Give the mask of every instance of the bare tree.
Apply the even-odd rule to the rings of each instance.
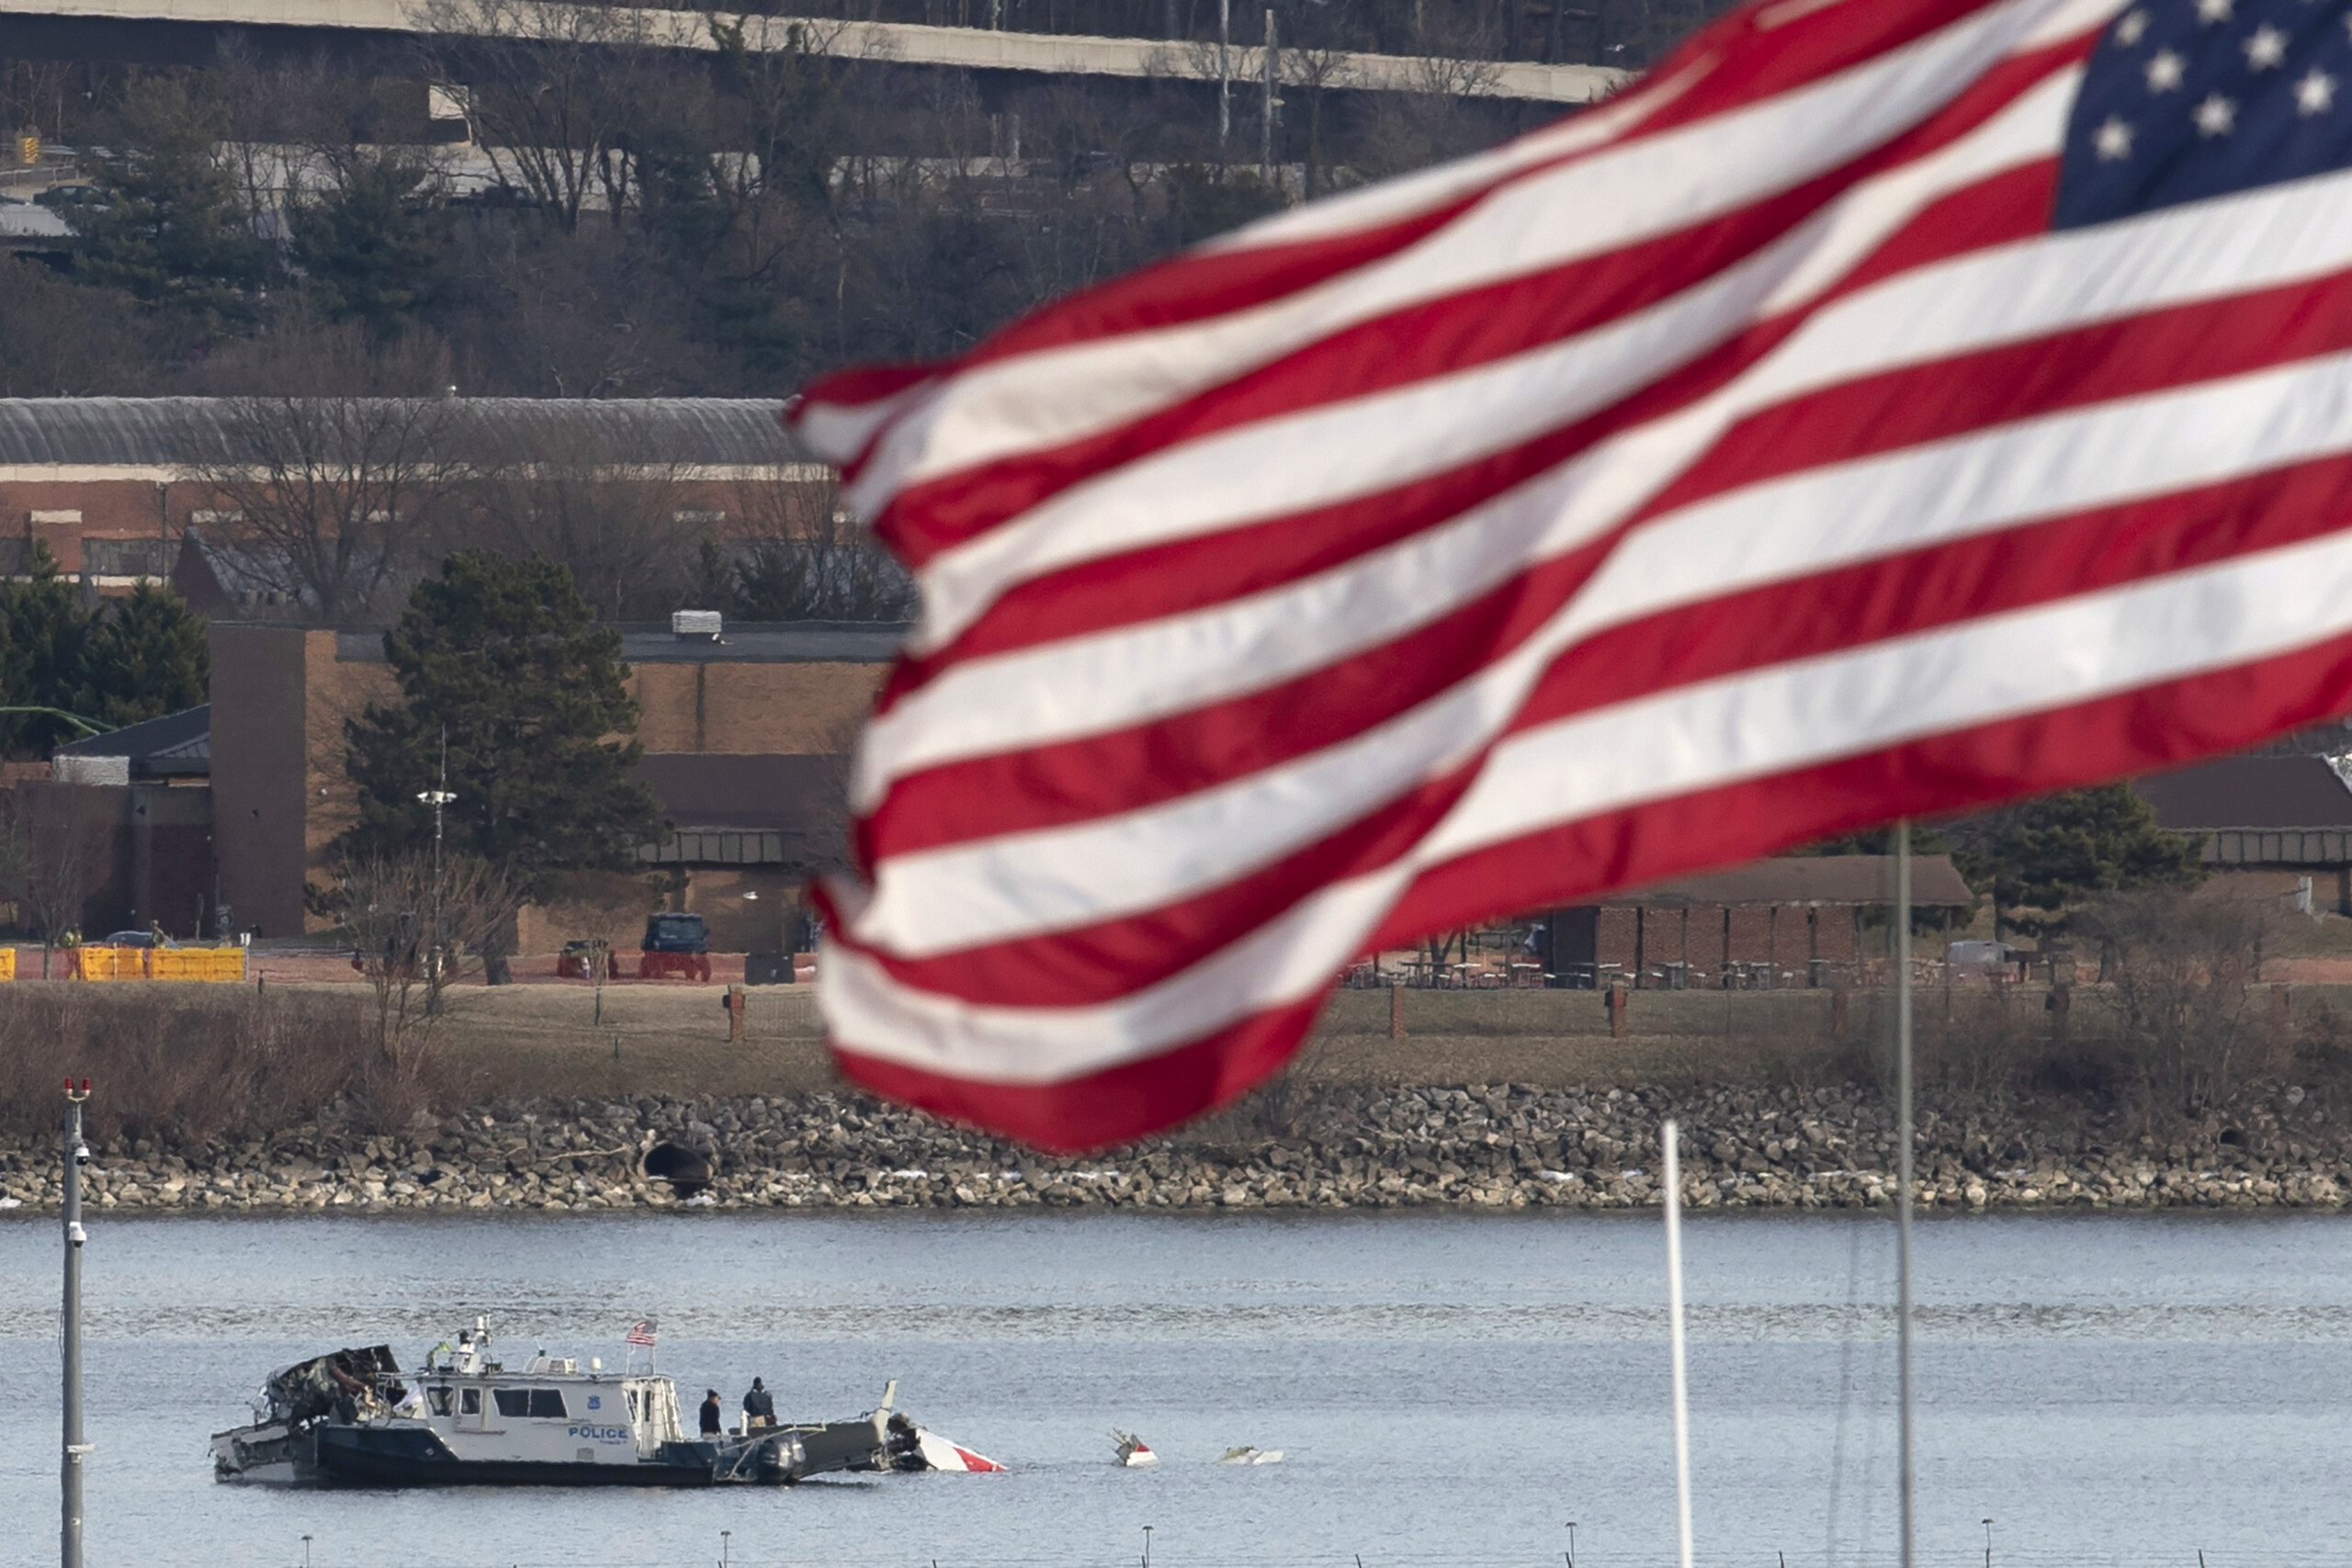
[[[2113,981],[2116,1013],[2152,1112],[2168,1121],[2227,1103],[2247,1078],[2273,1067],[2284,1043],[2256,998],[2265,947],[2275,947],[2276,909],[2255,900],[2199,897],[2175,888],[2109,894],[2078,917],[2086,933],[2101,943]]]
[[[623,145],[628,123],[646,107],[662,18],[676,14],[595,0],[427,0],[420,8],[427,67],[435,82],[467,101],[477,141],[488,153],[503,186],[553,215],[564,230],[575,230],[587,199],[600,186],[616,216],[626,194],[627,161]]]
[[[452,855],[437,862],[429,851],[347,862],[337,869],[332,887],[313,892],[313,905],[334,918],[354,946],[355,957],[374,995],[379,1059],[402,1082],[413,1081],[436,1042],[445,990],[497,949],[522,900],[522,888],[510,873],[472,856]]]
[[[823,620],[890,622],[911,619],[919,604],[918,592],[910,575],[839,502],[835,485],[790,484],[780,478],[775,482],[745,487],[750,536],[734,546],[731,561],[722,559],[719,546],[705,546],[705,575],[721,578],[739,615],[753,621]]]
[[[186,474],[209,491],[221,532],[246,553],[243,569],[259,583],[322,625],[368,617],[416,567],[449,491],[476,472],[461,402],[435,398],[245,396],[187,408],[180,431]]]
[[[1293,48],[1283,55],[1282,63],[1284,80],[1305,91],[1306,107],[1306,145],[1304,163],[1303,196],[1307,201],[1328,192],[1331,184],[1324,136],[1325,94],[1351,85],[1356,73],[1348,53],[1329,47]]]
[[[20,785],[0,810],[0,873],[15,894],[22,919],[40,935],[42,947],[41,978],[50,978],[52,951],[75,932],[105,869],[103,829],[83,816],[80,798],[70,785]]]
[[[606,619],[655,618],[681,605],[692,581],[696,540],[720,521],[696,505],[684,467],[665,454],[653,421],[614,413],[593,423],[571,419],[516,417],[504,424],[471,491],[466,530],[471,542],[487,543],[517,557],[537,554],[569,567],[583,597]]]

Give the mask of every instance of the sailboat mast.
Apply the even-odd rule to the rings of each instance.
[[[1673,1438],[1679,1568],[1692,1568],[1691,1490],[1690,1473],[1682,1261],[1680,1249],[1679,1130],[1676,1121],[1667,1120],[1661,1126],[1663,1183],[1667,1249]]]

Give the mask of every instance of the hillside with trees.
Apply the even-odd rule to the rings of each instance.
[[[1221,113],[1215,84],[1045,77],[982,82],[976,73],[882,66],[843,59],[819,25],[781,52],[746,48],[740,17],[704,17],[717,48],[698,55],[644,48],[648,12],[599,3],[554,5],[558,36],[518,40],[507,0],[435,0],[445,28],[378,78],[266,65],[230,51],[205,68],[118,68],[83,62],[0,60],[0,121],[74,149],[96,197],[71,209],[76,234],[48,264],[18,257],[0,295],[0,395],[277,392],[296,373],[327,391],[557,397],[782,394],[828,367],[952,355],[1024,310],[1288,204],[1468,152],[1554,118],[1559,107],[1480,96],[1481,62],[1504,59],[1640,63],[1702,15],[1698,3],[1572,9],[1562,0],[1288,0],[1272,9],[1285,62],[1270,123],[1259,84],[1237,83]],[[1213,51],[1219,11],[1196,0],[925,0],[922,6],[859,6],[856,17],[1166,39]],[[1425,91],[1338,91],[1335,63],[1350,49],[1425,61]],[[428,86],[462,83],[463,123],[433,118]],[[1260,8],[1232,11],[1236,43],[1259,41]]]

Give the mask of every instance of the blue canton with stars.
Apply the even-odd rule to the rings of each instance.
[[[2056,229],[2085,225],[2352,165],[2352,8],[2340,0],[2139,0],[2115,19],[2091,54],[2067,128],[2052,217]]]

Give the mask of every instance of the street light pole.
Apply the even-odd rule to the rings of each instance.
[[[62,1447],[61,1469],[61,1568],[84,1568],[84,1458],[92,1450],[85,1437],[82,1393],[81,1302],[81,1251],[86,1238],[81,1221],[81,1167],[89,1156],[83,1136],[83,1106],[90,1091],[86,1077],[77,1090],[70,1077],[65,1083],[62,1215],[64,1245],[62,1302]]]
[[[428,1010],[437,1014],[440,1010],[444,913],[442,865],[445,807],[458,797],[447,789],[447,727],[443,725],[440,737],[439,779],[437,787],[419,794],[416,798],[432,806],[434,814],[433,891],[433,929],[427,953],[428,974]]]

